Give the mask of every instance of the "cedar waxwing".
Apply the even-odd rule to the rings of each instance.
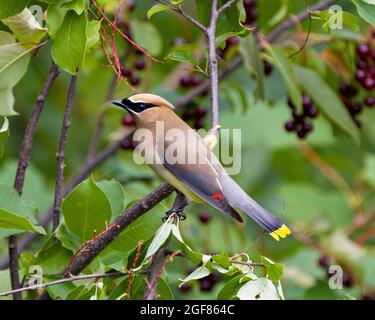
[[[149,130],[153,137],[146,148],[158,157],[158,161],[148,163],[155,172],[166,180],[191,201],[206,202],[222,212],[227,213],[239,221],[244,221],[234,208],[242,210],[278,241],[279,237],[284,238],[291,233],[290,229],[246,194],[228,174],[212,152],[202,138],[181,119],[175,114],[173,105],[162,97],[152,94],[137,94],[127,98],[112,103],[126,109],[135,120],[137,130],[135,134],[141,129]],[[199,156],[199,161],[185,161],[181,162],[169,161],[166,156],[168,148],[177,143],[171,139],[166,139],[166,131],[177,129],[184,134],[183,140],[176,141],[186,151],[185,159],[193,152]],[[164,130],[162,134],[158,133],[156,127],[158,122],[163,124]]]

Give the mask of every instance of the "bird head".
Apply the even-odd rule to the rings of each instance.
[[[160,116],[160,111],[166,109],[173,110],[174,108],[172,104],[165,99],[157,95],[148,93],[146,94],[137,94],[121,100],[118,100],[111,102],[115,105],[123,108],[128,111],[133,118],[137,121],[142,121],[149,122],[159,120]]]

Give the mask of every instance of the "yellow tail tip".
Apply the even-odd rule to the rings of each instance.
[[[277,241],[279,241],[280,238],[284,238],[291,234],[291,231],[284,223],[280,228],[270,233],[271,236]]]

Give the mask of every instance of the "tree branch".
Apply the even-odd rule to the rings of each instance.
[[[227,9],[239,0],[231,0],[229,1],[220,7],[217,12],[218,12],[218,16],[219,16]]]
[[[71,124],[71,116],[76,88],[77,78],[74,74],[71,79],[68,92],[66,105],[64,114],[63,123],[60,136],[59,148],[57,154],[56,153],[57,167],[54,202],[53,209],[53,231],[57,229],[60,221],[60,209],[63,197],[64,171],[65,150],[68,131]]]
[[[185,12],[180,8],[164,0],[155,0],[158,2],[169,7],[174,11],[178,13],[182,16],[188,20],[194,25],[206,34],[207,32],[207,28],[202,24],[194,18]]]
[[[29,122],[26,128],[22,144],[19,160],[14,183],[14,187],[18,194],[21,195],[23,191],[23,187],[27,168],[31,153],[32,145],[37,125],[49,92],[58,74],[58,68],[56,64],[52,63],[46,80],[36,102]],[[17,237],[13,235],[9,237],[8,250],[8,255],[10,270],[10,274],[12,289],[16,289],[20,287],[19,273],[18,268],[18,248]],[[13,297],[17,300],[22,299],[22,295],[19,293],[14,293]]]
[[[80,251],[72,261],[69,270],[69,274],[77,275],[88,266],[93,259],[113,241],[114,241],[121,232],[132,222],[154,207],[158,203],[168,197],[175,189],[168,184],[164,182],[152,192],[135,204],[126,210],[114,220],[114,222],[108,227],[107,232],[105,232],[93,240],[89,241],[85,247]]]
[[[78,280],[98,279],[107,277],[122,276],[128,275],[130,273],[127,271],[125,272],[119,272],[103,273],[84,275],[77,276],[73,276],[45,283],[24,287],[9,291],[4,292],[0,292],[0,297],[9,295],[14,294],[12,295],[17,294],[22,292],[35,290],[37,289],[44,288],[69,282],[80,281]]]

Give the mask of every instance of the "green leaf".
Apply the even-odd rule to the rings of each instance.
[[[274,60],[274,64],[279,70],[284,80],[286,87],[291,98],[294,104],[298,108],[302,108],[302,99],[301,92],[299,88],[299,84],[297,78],[296,72],[291,61],[286,58],[282,49],[278,47],[274,46],[268,46],[267,50],[273,59]]]
[[[233,33],[240,34],[244,32],[246,32],[246,28],[244,28],[240,22],[240,12],[237,6],[237,5],[234,4],[227,9],[225,11],[219,18],[217,24],[217,30],[216,34],[218,37],[223,35],[224,34],[228,34],[229,37],[233,35]],[[226,1],[222,0],[221,2],[223,5]],[[209,1],[204,1],[207,2],[211,2]]]
[[[303,89],[314,101],[317,105],[325,114],[328,118],[350,136],[351,136],[356,143],[359,143],[360,137],[359,131],[354,123],[345,107],[337,95],[321,77],[314,71],[300,66],[296,66],[296,69],[299,83]]]
[[[111,206],[112,214],[112,218],[111,220],[119,214],[124,210],[124,205],[125,197],[123,188],[121,184],[117,181],[113,179],[111,180],[104,180],[97,182],[97,186],[104,192]]]
[[[273,262],[272,260],[266,257],[262,256],[261,257],[261,262],[266,266],[267,270],[267,275],[270,280],[274,282],[278,282],[281,278],[283,274],[283,266],[282,264]]]
[[[220,300],[230,300],[235,299],[236,296],[238,291],[242,285],[240,281],[243,276],[242,274],[237,276],[236,276],[225,283],[225,284],[221,289],[218,294],[217,299]]]
[[[218,255],[216,255],[212,256],[212,260],[221,266],[225,268],[229,268],[231,265],[231,264],[228,253],[224,252],[223,252]]]
[[[48,239],[43,246],[38,253],[34,262],[36,265],[40,265],[43,269],[43,274],[55,274],[63,272],[67,266],[68,263],[71,258],[72,254],[70,251],[63,247],[58,239],[52,235]]]
[[[246,282],[239,290],[236,296],[241,300],[280,300],[280,297],[276,287],[271,281],[265,278],[259,278],[259,279]]]
[[[29,1],[29,0],[3,0],[1,1],[0,12],[0,19],[8,18],[9,17],[17,14],[23,10],[28,5]]]
[[[4,147],[5,141],[9,135],[9,120],[6,118],[4,118],[4,121],[1,128],[0,129],[0,158],[3,157],[4,153]]]
[[[365,159],[365,166],[364,173],[364,177],[367,182],[372,185],[373,188],[375,188],[375,156],[371,155],[367,155]],[[0,154],[1,156],[1,152]]]
[[[152,256],[153,255],[164,245],[171,234],[172,230],[172,226],[173,224],[168,220],[164,223],[163,223],[156,233],[154,238],[148,248],[145,258],[146,259]]]
[[[375,26],[375,6],[372,4],[367,3],[363,1],[357,0],[352,0],[354,4],[355,4],[359,15],[366,21],[374,26]]]
[[[196,7],[197,17],[200,22],[204,25],[208,26],[210,21],[211,9],[211,1],[196,1]]]
[[[63,7],[67,8],[69,10],[73,10],[79,15],[81,15],[88,6],[88,1],[86,0],[72,0],[74,1],[67,2],[63,4]]]
[[[47,30],[46,28],[43,28],[32,14],[29,9],[25,8],[22,12],[14,16],[1,20],[6,25],[13,31],[14,35],[18,40],[26,42],[37,42],[46,34]]]
[[[67,226],[65,222],[64,222],[59,225],[59,226],[55,234],[55,237],[61,241],[62,246],[69,250],[73,252],[76,252],[80,246],[80,242],[79,239],[76,234],[73,233]]]
[[[196,58],[195,57],[191,51],[178,51],[174,52],[170,52],[166,57],[166,59],[167,59],[179,62],[187,62],[191,63],[198,68],[197,69],[197,70],[204,73],[204,71],[200,68],[198,59]]]
[[[201,266],[196,269],[191,273],[184,279],[180,279],[181,283],[180,282],[180,287],[183,283],[188,282],[193,280],[197,280],[205,277],[209,275],[210,273],[210,272],[205,266]]]
[[[101,25],[100,21],[94,20],[92,20],[88,22],[86,30],[87,40],[87,45],[86,49],[89,50],[97,46],[97,45],[100,41],[100,34],[99,32]]]
[[[138,245],[129,253],[127,261],[127,268],[128,270],[132,268],[136,269],[142,266],[146,256],[147,251],[153,239],[154,238],[151,238],[141,243],[143,244],[141,246],[141,251],[138,253]],[[138,259],[135,263],[135,261],[138,254]]]
[[[71,74],[75,74],[77,70],[83,63],[86,50],[87,38],[86,34],[87,18],[85,13],[78,15],[73,11],[69,11],[66,15],[61,26],[58,30],[55,36],[51,52],[53,58],[56,64],[62,69]]]
[[[17,115],[13,108],[14,100],[12,89],[20,80],[26,72],[28,67],[29,59],[28,51],[20,43],[16,43],[12,35],[4,31],[0,31],[0,116],[10,116]]]
[[[161,276],[158,280],[157,286],[157,290],[158,300],[173,300],[174,298],[173,294],[167,282]]]
[[[34,204],[30,201],[25,199],[17,194],[17,192],[12,188],[3,184],[0,184],[0,228],[21,230],[26,231],[33,231],[37,232],[41,234],[46,234],[45,231],[42,227],[38,226],[35,217],[37,210]]]
[[[162,4],[157,4],[153,6],[147,11],[147,18],[149,19],[155,14],[169,9],[170,8],[166,5]]]
[[[112,212],[110,203],[107,198],[104,192],[100,189],[92,178],[89,178],[77,186],[76,188],[72,190],[64,200],[62,204],[62,210],[66,223],[70,230],[74,232],[79,237],[82,242],[92,239],[95,232],[97,234],[104,230],[107,224],[109,224]]]
[[[354,32],[358,31],[359,29],[357,17],[352,14],[348,12],[342,12],[338,13],[343,15],[342,16],[342,23],[343,27],[348,29]],[[336,17],[331,14],[330,10],[326,10],[322,11],[317,11],[313,13],[313,18],[317,18],[322,20],[324,22],[322,27],[328,32],[331,30],[330,24],[334,18]],[[335,20],[332,22],[336,22]]]
[[[133,20],[131,23],[131,27],[133,35],[134,41],[140,46],[152,55],[156,56],[160,54],[162,50],[162,39],[159,32],[152,23]]]
[[[62,24],[64,20],[64,18],[67,12],[67,9],[58,4],[52,4],[48,6],[46,23],[48,28],[48,33],[51,37],[53,40],[56,36],[57,32]]]
[[[250,73],[256,77],[257,81],[257,87],[255,93],[256,97],[263,99],[265,95],[264,74],[263,62],[260,58],[259,46],[253,34],[250,34],[248,37],[240,39],[240,50],[245,62],[245,66]]]

